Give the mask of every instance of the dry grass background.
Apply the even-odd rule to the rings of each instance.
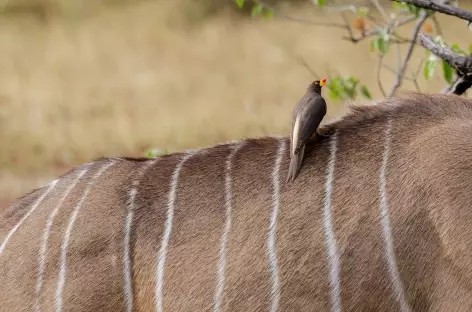
[[[265,21],[240,20],[226,11],[203,19],[196,2],[157,0],[135,2],[123,1],[117,5],[109,5],[103,0],[85,17],[70,16],[58,18],[39,19],[23,14],[3,14],[0,18],[0,173],[0,198],[11,199],[41,184],[75,165],[106,155],[141,156],[148,147],[166,148],[171,151],[210,145],[239,138],[288,133],[292,108],[313,77],[298,61],[296,57],[303,57],[320,75],[353,74],[370,87],[376,100],[381,98],[375,79],[376,56],[369,52],[368,40],[355,45],[341,39],[343,30],[311,26],[279,20]],[[466,46],[471,42],[471,35],[460,21],[441,15],[445,39]],[[325,21],[339,19],[338,15],[321,15],[308,6],[284,9],[284,13]],[[432,81],[420,83],[424,92],[436,92],[444,85],[440,76]],[[327,121],[344,111],[344,103],[329,102]],[[423,52],[419,49],[414,56],[410,71],[414,70]],[[387,87],[393,83],[393,76],[386,71],[382,78]],[[401,91],[415,89],[406,81]],[[405,36],[411,32],[411,25],[403,28]]]

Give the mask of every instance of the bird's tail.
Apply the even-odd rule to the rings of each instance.
[[[303,161],[305,148],[305,145],[302,145],[299,150],[297,154],[291,154],[290,164],[287,177],[287,182],[293,182],[296,178],[297,177],[301,167]]]

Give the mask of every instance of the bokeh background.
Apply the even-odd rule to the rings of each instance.
[[[314,77],[302,63],[302,59],[318,74],[327,77],[334,75],[353,75],[370,88],[374,100],[381,99],[375,76],[377,56],[369,50],[369,39],[355,44],[341,38],[348,33],[343,29],[304,24],[280,19],[255,19],[237,8],[232,0],[0,0],[0,207],[7,205],[10,201],[75,166],[102,156],[141,156],[152,147],[170,152],[205,146],[246,137],[289,134],[292,107]],[[283,14],[318,21],[343,21],[338,13],[323,13],[309,1],[271,1]],[[472,38],[463,21],[438,14],[445,40],[467,47]],[[438,92],[446,84],[439,73],[429,81],[420,78],[419,83],[423,92]],[[329,100],[327,121],[344,113],[346,102]],[[408,73],[413,72],[425,52],[420,48],[415,51]],[[388,90],[395,78],[391,72],[383,71],[381,78]],[[374,10],[369,1],[338,1],[337,5],[354,4],[367,6]],[[399,93],[416,89],[411,82],[405,81]],[[410,36],[413,24],[400,27],[400,33]],[[381,1],[387,11],[391,10],[391,1]],[[394,66],[395,56],[393,52],[386,61]],[[469,1],[461,1],[461,7],[472,9]],[[346,14],[351,22],[356,15]],[[403,56],[407,46],[401,45]]]

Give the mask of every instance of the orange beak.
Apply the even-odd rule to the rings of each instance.
[[[326,82],[326,78],[322,79],[320,82],[320,86],[323,86]]]

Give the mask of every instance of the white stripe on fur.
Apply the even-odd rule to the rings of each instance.
[[[75,207],[72,213],[67,226],[64,239],[62,243],[61,248],[60,269],[58,282],[56,292],[56,312],[61,312],[63,300],[62,296],[65,283],[67,266],[67,255],[68,245],[74,224],[83,203],[95,181],[104,171],[116,163],[117,162],[113,161],[102,166],[96,174],[92,177],[88,183],[83,195]]]
[[[325,188],[324,211],[324,223],[326,246],[327,244],[328,259],[330,267],[330,285],[331,289],[330,294],[331,299],[332,311],[337,312],[341,312],[340,281],[340,257],[338,248],[332,225],[331,208],[332,210],[332,190],[333,186],[336,157],[337,147],[337,132],[335,132],[330,139],[330,145],[329,147],[330,155],[327,168]]]
[[[184,163],[192,156],[198,151],[188,151],[185,155],[177,165],[173,173],[168,197],[167,212],[165,227],[162,239],[161,247],[158,254],[158,259],[156,273],[156,281],[155,300],[156,312],[163,312],[163,297],[164,275],[165,262],[167,254],[168,246],[172,229],[172,225],[173,219],[174,209],[176,194],[180,172]]]

